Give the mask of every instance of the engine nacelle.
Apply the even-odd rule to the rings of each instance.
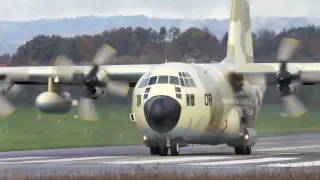
[[[299,87],[297,84],[291,84],[288,86],[283,86],[277,85],[279,92],[280,90],[281,95],[284,95],[293,94],[297,92]]]
[[[63,114],[69,112],[72,107],[72,100],[69,94],[67,93],[62,93],[60,94],[52,92],[42,92],[36,99],[36,106],[41,112],[49,114]]]
[[[8,79],[3,79],[5,80],[1,80],[0,83],[0,88],[1,94],[6,94],[10,91],[14,84],[13,82]]]
[[[95,88],[87,88],[86,91],[87,91],[87,95],[93,99],[96,99],[105,94],[105,90],[101,88],[97,87],[93,87]]]

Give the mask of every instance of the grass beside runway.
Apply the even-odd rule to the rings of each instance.
[[[99,107],[98,111],[101,118],[99,122],[85,122],[74,118],[78,111],[74,110],[65,115],[47,115],[40,113],[33,107],[19,107],[16,112],[7,118],[0,120],[0,151],[22,150],[31,149],[63,148],[76,147],[104,146],[115,145],[129,145],[142,144],[141,135],[138,131],[134,123],[131,122],[129,118],[130,106],[116,106],[112,107],[109,106],[105,107]],[[318,120],[320,113],[315,109],[311,109],[308,114],[295,119],[285,118],[280,115],[282,109],[275,107],[263,107],[259,116],[256,126],[259,136],[279,135],[285,133],[316,131],[320,130],[320,120]],[[38,117],[39,113],[42,117]]]

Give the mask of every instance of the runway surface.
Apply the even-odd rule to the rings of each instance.
[[[142,146],[101,147],[97,148],[85,148],[50,150],[19,151],[15,152],[4,152],[0,153],[0,176],[9,175],[13,173],[27,173],[33,175],[39,175],[43,173],[67,173],[71,171],[80,171],[83,173],[97,173],[103,171],[111,171],[130,170],[138,168],[153,169],[157,168],[163,171],[172,172],[184,172],[189,173],[200,172],[206,169],[211,173],[222,172],[226,173],[247,171],[255,168],[304,167],[315,167],[320,169],[320,133],[313,133],[311,134],[305,134],[289,136],[262,138],[258,139],[257,143],[252,149],[252,155],[234,155],[234,149],[225,145],[217,146],[205,146],[195,145],[180,149],[180,155],[175,157],[170,156],[170,151],[168,157],[151,156],[149,152],[149,148]]]

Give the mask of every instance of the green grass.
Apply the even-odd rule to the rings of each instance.
[[[284,117],[280,114],[285,111],[283,109],[280,105],[280,107],[262,107],[262,108],[255,125],[257,132],[259,136],[263,136],[282,135],[303,132],[316,132],[320,131],[320,121],[319,117],[320,115],[320,111],[316,108],[309,108],[307,113],[302,116],[295,118]]]
[[[34,107],[18,107],[16,112],[7,118],[0,120],[0,143],[1,141],[0,151],[35,149],[58,148],[101,146],[116,145],[125,145],[142,144],[141,134],[137,129],[134,123],[131,122],[129,118],[130,106],[110,106],[102,107],[100,106],[98,110],[101,120],[97,122],[89,122],[78,120],[72,117],[77,114],[76,108],[65,115],[49,115],[38,112]],[[320,120],[318,120],[319,112],[315,109],[310,110],[309,113],[295,119],[280,117],[281,108],[273,107],[263,107],[257,121],[256,128],[259,136],[279,135],[285,133],[316,131],[320,130]],[[43,120],[38,120],[38,114],[42,114]]]

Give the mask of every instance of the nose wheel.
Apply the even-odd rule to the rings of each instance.
[[[159,141],[156,143],[151,143],[149,144],[150,152],[153,155],[167,156],[170,148],[171,157],[172,156],[178,156],[179,154],[180,146],[178,142],[172,142],[168,144],[166,141]]]

